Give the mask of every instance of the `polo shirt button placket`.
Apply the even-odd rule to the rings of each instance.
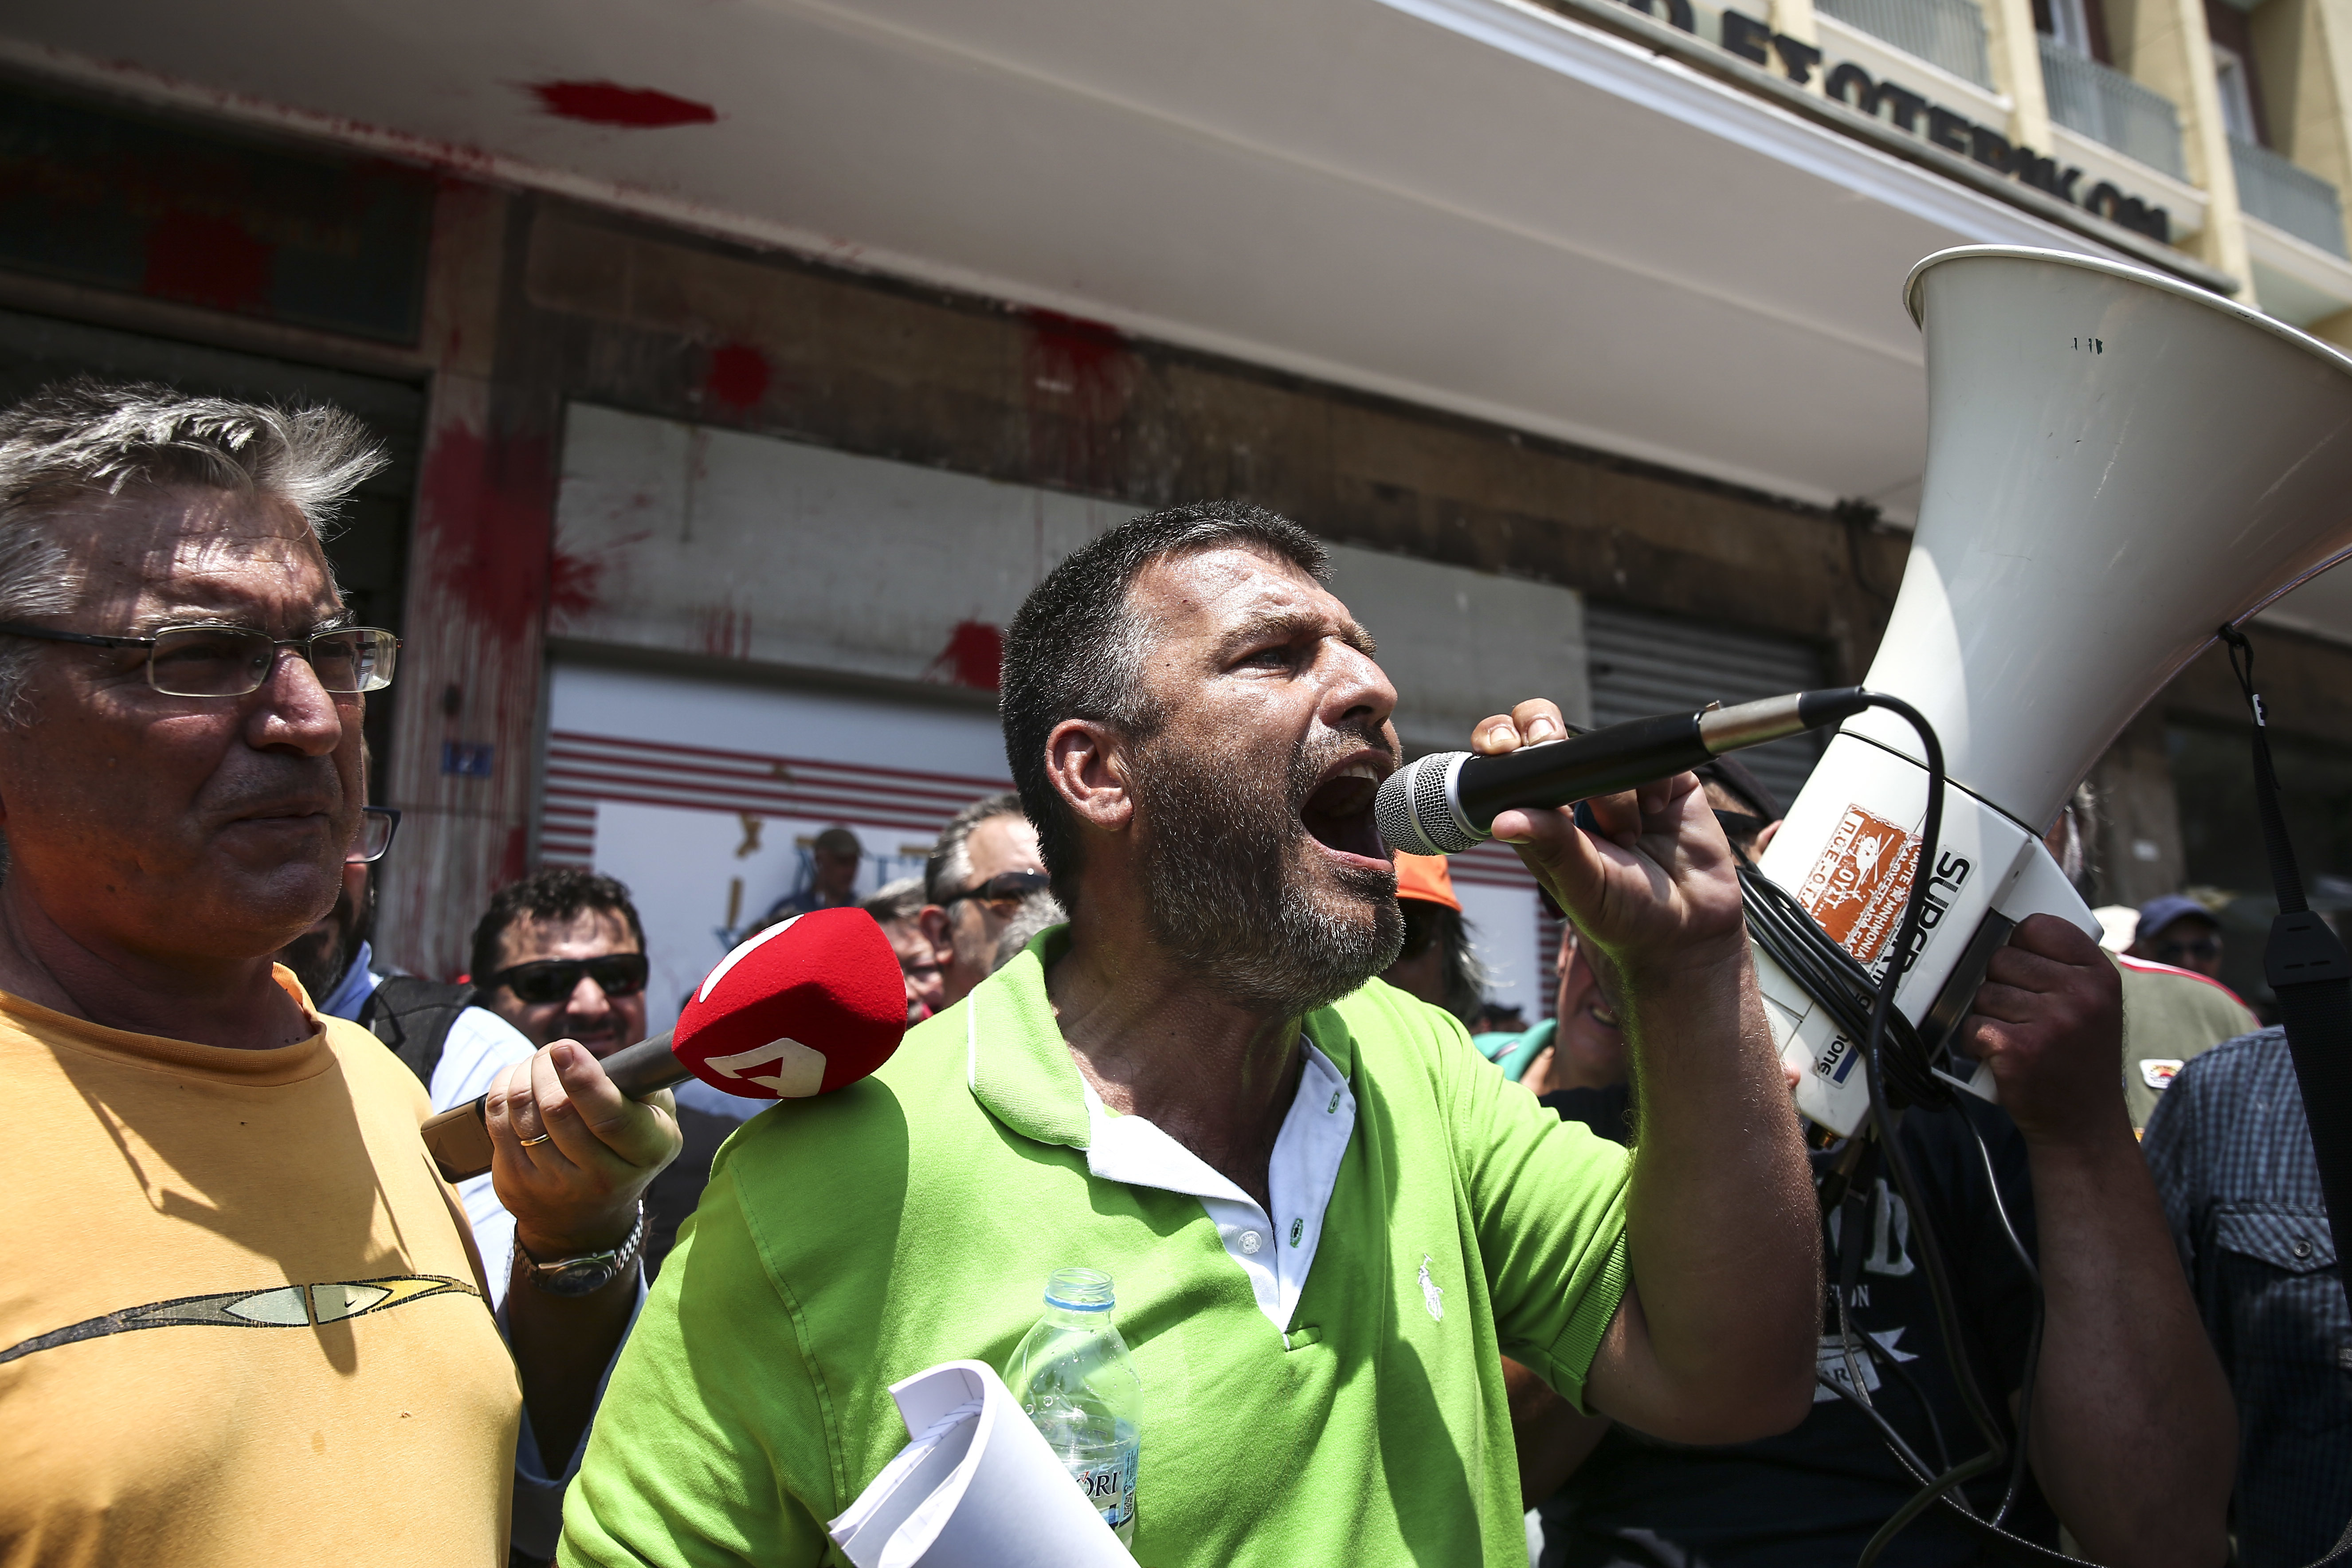
[[[1254,1256],[1261,1249],[1262,1239],[1258,1232],[1252,1230],[1244,1230],[1240,1239],[1243,1251],[1246,1254]]]

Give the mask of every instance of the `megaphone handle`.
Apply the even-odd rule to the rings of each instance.
[[[484,1174],[492,1167],[492,1144],[486,1127],[486,1096],[431,1117],[420,1125],[420,1133],[444,1180],[455,1183]],[[665,1031],[603,1059],[607,1075],[624,1094],[635,1100],[683,1080],[691,1074],[672,1052],[673,1031]]]

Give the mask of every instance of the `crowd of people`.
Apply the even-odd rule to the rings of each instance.
[[[1884,1143],[1802,1127],[1748,970],[1737,870],[1771,843],[1782,803],[1733,759],[1587,806],[1498,816],[1563,923],[1553,1007],[1534,1027],[1488,1027],[1484,972],[1444,860],[1388,854],[1371,825],[1372,792],[1397,762],[1392,689],[1304,529],[1255,507],[1209,502],[1140,517],[1076,552],[1036,587],[1006,637],[1002,716],[1015,787],[956,813],[916,876],[859,896],[860,846],[846,826],[814,837],[806,882],[757,923],[857,904],[898,955],[910,1033],[860,1089],[770,1107],[694,1082],[633,1101],[600,1064],[647,1033],[647,933],[625,886],[592,869],[545,866],[490,898],[458,979],[390,973],[377,963],[375,876],[399,817],[367,802],[359,714],[395,673],[397,640],[344,616],[320,535],[378,458],[348,418],[84,383],[0,414],[0,1063],[27,1101],[0,1348],[0,1562],[231,1563],[278,1555],[609,1564],[828,1562],[826,1531],[906,1440],[887,1384],[948,1359],[1004,1363],[1057,1267],[1106,1270],[1146,1394],[1137,1555],[1148,1563],[1668,1564],[1970,1563],[2003,1555],[1990,1531],[2109,1564],[2303,1564],[2352,1517],[2352,1329],[2285,1041],[2219,984],[2220,924],[2191,900],[2151,902],[2122,954],[2044,915],[1994,953],[1958,1046],[1991,1064],[2000,1097],[1905,1113]],[[450,1190],[425,1163],[416,1124],[483,1096],[494,1169]],[[1559,709],[1537,699],[1481,723],[1470,743],[1491,754],[1566,735]],[[2078,880],[2093,802],[2080,791],[2044,842]],[[1904,1521],[1923,1478],[1992,1452],[1939,1502]]]

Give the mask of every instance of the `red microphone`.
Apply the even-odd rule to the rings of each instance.
[[[693,1076],[732,1096],[757,1099],[802,1098],[839,1089],[871,1074],[895,1053],[908,1026],[904,983],[898,957],[877,921],[858,909],[840,908],[813,911],[761,932],[731,951],[706,977],[671,1030],[626,1047],[604,1060],[604,1068],[620,1091],[635,1100]],[[456,1182],[481,1174],[492,1166],[483,1098],[434,1116],[420,1130],[444,1179]]]

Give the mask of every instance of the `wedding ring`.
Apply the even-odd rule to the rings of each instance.
[[[539,1136],[520,1140],[520,1146],[526,1148],[534,1147],[551,1141],[551,1133],[543,1132]]]

